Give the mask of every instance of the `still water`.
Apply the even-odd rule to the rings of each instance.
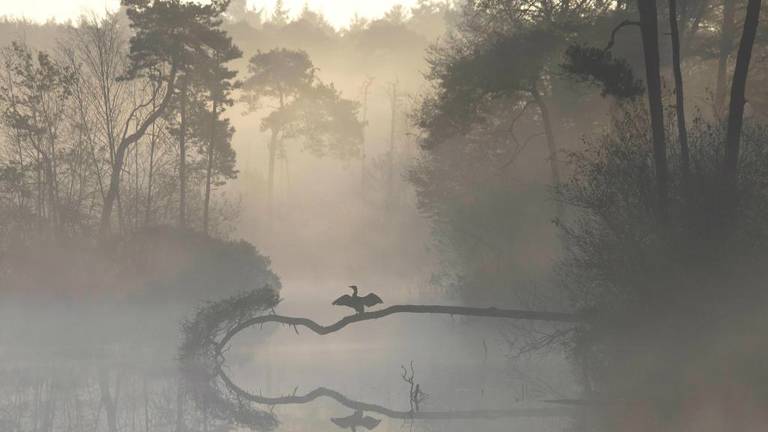
[[[556,352],[510,358],[510,344],[516,343],[507,323],[437,316],[396,315],[355,324],[322,337],[307,330],[269,324],[244,330],[230,342],[221,368],[231,382],[265,404],[236,400],[272,417],[278,431],[401,430],[450,431],[563,431],[571,421],[568,409],[546,400],[566,398],[578,392],[565,362]],[[178,373],[177,348],[180,340],[179,323],[195,309],[187,306],[162,307],[66,304],[56,303],[22,307],[3,307],[2,372],[0,376],[0,431],[17,432],[100,431],[205,431],[250,430],[237,424],[237,419],[218,418],[200,410],[199,401],[184,392],[187,386]],[[347,280],[324,281],[284,278],[278,314],[307,317],[327,325],[352,312],[330,304],[333,299],[346,292]],[[418,280],[384,280],[361,287],[362,295],[377,288],[385,303],[445,303],[451,301],[438,293],[429,294],[413,289]],[[420,390],[418,407],[413,407],[411,380]],[[23,315],[43,318],[29,321]]]

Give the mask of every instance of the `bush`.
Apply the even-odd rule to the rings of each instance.
[[[745,399],[752,401],[768,388],[768,373],[756,366],[768,360],[768,347],[760,335],[765,325],[768,240],[768,129],[758,124],[746,125],[743,135],[739,183],[735,195],[727,193],[722,180],[723,127],[697,119],[689,132],[691,152],[691,175],[688,185],[682,181],[676,142],[670,142],[670,197],[667,219],[659,220],[654,212],[656,193],[648,123],[642,105],[626,104],[605,136],[589,144],[586,151],[571,155],[574,174],[570,182],[561,189],[559,197],[576,209],[575,215],[561,225],[567,251],[559,270],[574,307],[592,314],[593,323],[581,329],[571,344],[571,353],[587,372],[588,385],[607,399],[649,403],[648,416],[660,421],[684,423],[690,412],[681,406],[685,401],[697,400],[705,393],[721,394],[725,385],[737,385]],[[715,407],[729,406],[721,400]],[[669,129],[667,137],[677,136]]]
[[[281,286],[279,278],[271,271],[269,258],[262,255],[248,242],[216,239],[194,232],[165,227],[156,227],[112,239],[105,244],[95,244],[87,239],[45,239],[15,243],[4,251],[0,269],[0,284],[2,288],[0,346],[48,348],[60,356],[69,353],[80,359],[84,352],[101,352],[105,346],[124,345],[151,351],[169,362],[172,358],[172,349],[178,336],[179,324],[204,302],[265,288],[278,293]]]
[[[127,296],[135,301],[145,301],[153,304],[170,302],[194,306],[200,303],[268,286],[277,292],[281,286],[279,278],[271,271],[269,258],[260,254],[253,245],[243,240],[233,241],[214,238],[197,232],[166,227],[154,227],[145,229],[115,242],[112,253],[116,262],[120,262],[124,278],[130,279],[136,275],[141,275],[137,291]]]

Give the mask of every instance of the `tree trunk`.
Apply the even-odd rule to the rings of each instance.
[[[55,233],[58,228],[61,228],[60,207],[60,200],[58,187],[57,164],[55,138],[50,137],[50,154],[48,170],[50,178],[49,181],[49,190],[51,209],[51,223]]]
[[[43,192],[44,188],[43,184],[42,173],[41,153],[38,149],[35,153],[36,157],[36,184],[37,196],[36,202],[38,221],[39,219],[38,226],[41,231],[44,227],[44,223],[43,221],[45,216],[44,205],[44,197]]]
[[[656,177],[658,201],[657,207],[659,216],[664,219],[666,215],[666,211],[668,192],[668,174],[661,88],[658,37],[657,9],[655,0],[637,1],[640,23],[646,73],[646,80],[652,135],[654,160]]]
[[[687,189],[689,184],[689,151],[688,144],[684,102],[684,91],[681,67],[680,40],[679,35],[677,13],[677,0],[669,0],[669,14],[671,34],[673,62],[673,68],[675,85],[676,105],[676,112],[680,149],[682,180],[684,188]]]
[[[209,225],[209,212],[210,202],[211,186],[213,174],[213,164],[215,153],[216,132],[217,118],[217,100],[213,96],[212,101],[210,141],[208,148],[207,161],[206,178],[203,215],[203,232],[208,235]]]
[[[164,112],[172,97],[176,74],[176,66],[172,65],[167,84],[166,92],[162,100],[153,111],[141,123],[141,125],[133,134],[127,135],[128,124],[125,125],[126,132],[123,133],[123,137],[116,149],[111,171],[109,188],[105,196],[100,223],[100,233],[102,237],[108,235],[110,231],[112,213],[115,202],[118,195],[121,176],[124,163],[125,154],[129,147],[140,139],[145,134],[148,129]]]
[[[739,150],[741,133],[743,122],[744,106],[746,102],[745,93],[751,55],[759,21],[761,0],[749,0],[747,4],[745,21],[743,31],[738,50],[732,81],[726,137],[726,145],[724,165],[726,184],[730,191],[734,191],[737,183]],[[735,196],[732,192],[729,196]]]
[[[542,122],[549,153],[549,162],[551,174],[551,179],[552,187],[556,189],[560,187],[561,182],[557,156],[558,151],[556,142],[554,136],[550,114],[545,101],[534,84],[531,89],[531,93],[539,109],[542,118]],[[556,200],[556,214],[557,218],[562,218],[564,210],[563,204],[560,200]]]
[[[180,98],[180,126],[179,149],[180,154],[179,158],[179,228],[186,228],[186,209],[187,205],[186,200],[186,128],[186,119],[187,79],[185,76],[182,83]]]
[[[44,173],[45,190],[47,195],[49,208],[48,213],[50,229],[55,231],[57,226],[56,217],[58,208],[54,186],[55,179],[51,159],[44,153],[42,153],[42,158]]]
[[[279,142],[278,135],[279,137],[279,131],[272,128],[270,141],[268,145],[269,158],[268,165],[268,209],[270,222],[272,220],[274,203],[274,183],[275,165],[277,149]]]
[[[139,167],[139,149],[138,144],[134,148],[134,159],[133,163],[134,167],[134,179],[133,214],[133,229],[136,230],[139,228],[140,222],[139,223],[140,218],[139,214],[140,210],[140,200]]]
[[[368,116],[368,95],[370,86],[372,82],[372,78],[367,78],[363,85],[362,115],[363,131],[363,139],[361,143],[361,162],[360,166],[361,174],[361,196],[364,200],[366,196],[366,159],[365,136],[365,129],[367,128]]]
[[[714,112],[716,117],[722,118],[722,114],[725,107],[726,87],[726,83],[728,60],[732,49],[736,31],[734,19],[735,13],[735,4],[736,0],[723,0],[723,17],[720,30],[721,32],[719,44],[719,51],[714,104]]]
[[[119,232],[124,234],[125,230],[125,225],[123,209],[122,204],[122,200],[119,187],[117,190],[116,198],[117,210],[118,214]]]
[[[126,147],[119,146],[115,152],[109,186],[104,200],[104,204],[101,217],[101,231],[103,235],[108,234],[110,229],[113,208],[119,191],[121,174],[123,167]]]
[[[18,161],[19,169],[21,173],[26,173],[24,158],[24,152],[23,152],[20,140],[16,140],[18,155]],[[24,208],[25,200],[24,201],[25,194],[20,191],[17,193],[18,201],[18,210],[20,211]]]
[[[144,225],[148,227],[151,223],[152,211],[152,189],[153,185],[154,163],[156,140],[155,124],[152,127],[152,132],[150,138],[150,148],[149,161],[148,174],[147,187],[146,204]]]
[[[389,148],[387,162],[388,166],[387,167],[386,203],[387,209],[392,207],[394,200],[394,169],[395,147],[396,125],[398,94],[398,83],[396,82],[392,84],[392,88],[390,96],[391,110],[391,120],[390,127]]]

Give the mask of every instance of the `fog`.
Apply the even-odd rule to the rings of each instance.
[[[123,0],[119,12],[90,11],[77,20],[40,23],[9,16],[0,21],[0,432],[355,431],[758,431],[767,425],[765,324],[768,190],[765,109],[766,48],[759,0],[607,2],[531,1],[454,2],[424,1],[339,25],[308,5],[293,14],[280,2],[260,11],[243,1]],[[335,16],[349,15],[343,5],[329,2]]]

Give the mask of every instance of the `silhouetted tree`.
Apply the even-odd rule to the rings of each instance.
[[[195,65],[197,70],[195,74],[200,85],[207,90],[210,107],[210,113],[208,141],[206,156],[205,185],[203,212],[203,232],[208,233],[211,189],[215,174],[214,169],[217,148],[228,149],[221,152],[220,156],[222,161],[228,162],[231,166],[216,170],[219,174],[227,173],[230,177],[234,175],[234,152],[231,148],[229,139],[233,133],[227,122],[221,124],[219,117],[223,109],[235,103],[230,93],[240,85],[234,79],[238,72],[229,68],[226,64],[241,57],[242,53],[226,32],[217,29],[211,32],[207,43],[211,51]],[[220,163],[219,167],[226,166]]]
[[[272,206],[274,187],[274,174],[276,157],[282,140],[282,135],[291,119],[286,118],[285,110],[288,105],[310,89],[314,81],[314,67],[306,53],[302,51],[295,51],[284,49],[275,49],[268,52],[259,52],[250,59],[248,68],[250,74],[244,83],[244,89],[248,92],[245,100],[248,104],[251,111],[258,109],[260,101],[267,99],[277,103],[276,109],[262,120],[262,129],[270,131],[270,140],[268,144],[269,159],[268,164],[268,181],[269,205]]]
[[[362,124],[357,117],[358,103],[344,99],[332,85],[325,85],[316,79],[314,66],[305,52],[282,49],[275,49],[268,52],[259,52],[250,59],[249,66],[250,73],[243,86],[247,93],[244,99],[252,112],[258,109],[264,100],[276,103],[275,109],[262,118],[261,128],[270,132],[268,172],[268,182],[269,204],[271,209],[273,199],[275,162],[279,151],[283,149],[284,140],[292,138],[304,138],[304,147],[317,156],[329,155],[342,159],[357,156],[362,142]]]
[[[277,26],[283,26],[289,23],[289,17],[288,12],[285,8],[283,0],[276,0],[272,15],[270,21],[273,24]]]
[[[178,72],[188,72],[188,68],[195,63],[195,56],[200,54],[207,47],[208,36],[215,32],[222,23],[221,17],[228,4],[228,0],[218,0],[205,5],[177,0],[123,0],[134,34],[130,40],[130,65],[125,75],[125,79],[148,78],[153,84],[150,100],[142,105],[149,106],[155,101],[155,109],[139,121],[140,126],[131,134],[124,133],[115,147],[109,184],[105,196],[101,220],[101,231],[103,235],[109,231],[113,207],[119,191],[121,175],[125,161],[125,156],[129,148],[144,135],[149,128],[164,112],[171,100]],[[161,90],[165,94],[160,98]]]

